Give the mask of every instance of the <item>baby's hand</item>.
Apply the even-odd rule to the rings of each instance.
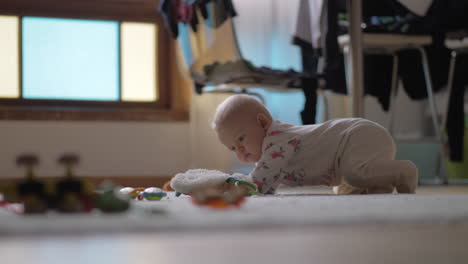
[[[235,177],[243,181],[246,181],[253,182],[253,180],[251,176],[252,175],[247,175],[240,173],[234,173],[230,176]]]

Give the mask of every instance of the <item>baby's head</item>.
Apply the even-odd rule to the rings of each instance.
[[[218,106],[213,117],[212,126],[222,144],[232,151],[236,153],[238,159],[244,162],[256,162],[260,159],[262,152],[262,143],[268,129],[272,122],[272,116],[263,104],[253,97],[246,95],[235,95],[229,97]]]

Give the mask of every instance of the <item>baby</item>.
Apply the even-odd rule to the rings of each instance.
[[[273,193],[280,184],[291,186],[318,185],[335,186],[334,192],[338,194],[371,193],[392,193],[395,187],[398,193],[414,193],[418,182],[418,170],[412,162],[407,160],[395,160],[396,146],[391,136],[382,126],[369,120],[358,118],[347,118],[330,120],[321,124],[298,126],[282,123],[273,120],[271,115],[264,105],[254,98],[247,95],[235,95],[228,98],[218,106],[213,117],[212,126],[222,144],[235,153],[241,162],[255,162],[257,167],[249,174],[262,193]]]

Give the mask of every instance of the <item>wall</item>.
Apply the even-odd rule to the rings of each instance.
[[[48,122],[26,121],[0,121],[0,177],[23,176],[23,170],[16,167],[15,159],[18,154],[25,152],[34,152],[40,156],[41,164],[37,171],[38,175],[56,176],[62,174],[63,169],[56,164],[57,157],[62,153],[67,152],[79,153],[82,162],[76,171],[78,175],[93,176],[167,176],[187,169],[189,158],[188,122],[170,123],[108,122]]]

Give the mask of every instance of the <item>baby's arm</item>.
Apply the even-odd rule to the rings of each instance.
[[[256,163],[256,167],[250,174],[254,183],[256,184],[260,192],[265,194],[268,193],[273,193],[278,186],[280,184],[283,170],[286,166],[292,154],[293,150],[287,146],[276,145],[272,144],[264,152],[260,161]]]

